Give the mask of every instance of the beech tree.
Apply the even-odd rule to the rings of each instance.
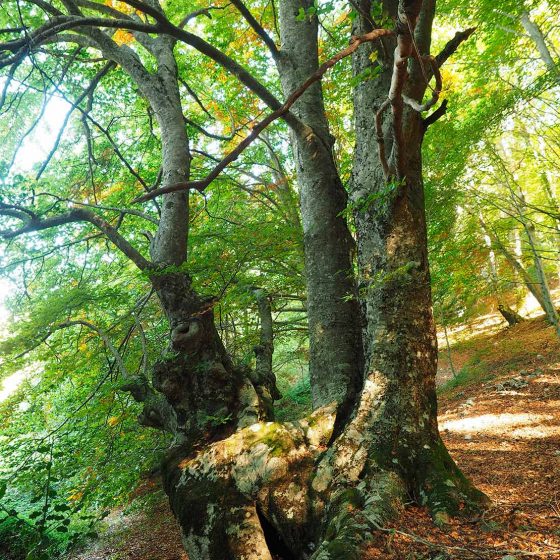
[[[36,189],[7,188],[0,209],[6,223],[1,236],[8,241],[56,229],[63,236],[71,224],[82,224],[105,238],[139,270],[138,274],[156,294],[169,328],[168,343],[149,372],[129,373],[109,335],[81,317],[52,327],[58,329],[80,325],[99,335],[119,366],[122,388],[142,404],[141,424],[171,433],[174,439],[163,465],[164,484],[190,559],[269,559],[277,552],[288,558],[359,558],[363,542],[400,508],[409,495],[429,509],[436,523],[445,524],[449,515],[477,513],[488,501],[457,468],[438,434],[435,383],[437,343],[432,313],[422,169],[422,142],[429,126],[445,113],[440,68],[474,30],[459,31],[436,56],[430,54],[435,2],[418,0],[352,1],[353,27],[347,46],[320,63],[318,7],[309,0],[284,0],[260,20],[261,4],[233,1],[230,16],[233,27],[248,26],[267,53],[242,65],[219,39],[219,32],[196,21],[226,7],[214,6],[180,12],[184,7],[152,0],[101,3],[88,0],[30,0],[24,5],[5,1],[1,66],[5,72],[1,102],[6,115],[17,114],[21,93],[18,86],[44,92],[67,84],[74,95],[70,107],[82,115],[90,164],[92,112],[107,76],[118,74],[124,86],[140,96],[160,144],[160,169],[151,186],[122,154],[118,155],[140,193],[128,188],[118,209],[95,202],[95,189],[85,190],[78,199]],[[199,295],[194,287],[188,261],[189,191],[210,191],[227,166],[235,162],[267,126],[280,119],[288,126],[299,186],[309,325],[311,381],[315,411],[297,422],[272,422],[271,401],[278,396],[270,367],[270,329],[265,319],[259,365],[254,372],[230,358],[213,320],[216,298]],[[194,154],[186,127],[202,128],[185,112],[186,95],[200,103],[189,75],[190,53],[212,60],[225,80],[233,80],[253,111],[250,131],[200,179],[193,175]],[[321,81],[327,70],[351,56],[355,84],[353,99],[356,141],[349,200],[335,158]],[[142,245],[140,228],[123,233],[122,222],[129,217],[149,223],[149,249]],[[261,286],[254,291],[263,315],[267,311]],[[346,220],[353,214],[356,226],[356,247]],[[53,72],[51,55],[66,63]],[[274,61],[279,83],[267,76]],[[105,129],[115,153],[119,143]],[[359,273],[353,273],[355,248]]]

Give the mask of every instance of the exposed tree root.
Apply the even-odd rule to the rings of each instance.
[[[434,448],[425,448],[416,461],[415,479],[395,465],[395,469],[378,467],[363,439],[357,447],[353,438],[342,436],[325,452],[334,424],[334,407],[326,407],[297,423],[256,423],[206,447],[200,452],[178,448],[165,465],[165,482],[173,510],[182,528],[185,546],[191,560],[270,560],[278,554],[284,559],[341,560],[359,559],[364,545],[390,520],[397,516],[408,496],[414,493],[417,500],[429,508],[436,522],[441,525],[452,515],[472,514],[485,504],[486,497],[473,487],[456,466],[439,439]]]

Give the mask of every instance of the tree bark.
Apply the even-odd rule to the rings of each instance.
[[[357,205],[358,254],[366,309],[368,348],[365,374],[359,402],[333,439],[333,410],[318,409],[311,417],[292,424],[260,423],[236,433],[195,456],[182,449],[166,463],[166,485],[182,527],[191,559],[268,558],[281,551],[285,558],[324,560],[359,560],[363,541],[391,516],[397,513],[407,495],[428,506],[436,522],[444,524],[449,515],[477,511],[488,501],[461,473],[448,453],[438,433],[435,382],[437,345],[432,314],[422,179],[421,148],[425,127],[420,115],[411,109],[404,112],[401,143],[389,162],[396,171],[396,181],[387,181],[375,149],[375,110],[385,101],[393,75],[389,44],[380,49],[388,66],[377,83],[366,83],[356,95],[357,141],[353,192]],[[299,118],[318,118],[307,144],[296,136],[293,143],[299,169],[310,295],[322,281],[325,292],[339,294],[325,263],[312,260],[329,248],[336,230],[335,201],[340,207],[344,198],[330,151],[328,131],[321,127],[322,106],[311,91],[296,113]],[[283,43],[291,49],[292,65],[306,60],[305,53],[316,52],[316,21],[295,22],[295,14],[308,4],[286,2],[282,3]],[[319,384],[316,402],[333,393],[314,373],[311,382]],[[427,1],[420,28],[429,30],[433,4]],[[425,87],[415,82],[406,91],[419,102]],[[359,74],[369,57],[358,50],[354,66]],[[386,145],[393,146],[394,123],[386,123]],[[397,40],[399,50],[412,49],[410,36]],[[311,343],[323,347],[324,340],[312,328]],[[286,92],[291,88],[289,69],[283,79]],[[406,10],[416,8],[420,3],[402,2]],[[420,36],[417,44],[429,48],[429,42]],[[346,323],[332,323],[333,333]],[[314,242],[324,238],[326,244],[320,248]],[[362,18],[361,26],[371,25],[368,18]],[[316,306],[317,318],[326,311]],[[421,71],[412,68],[411,75],[419,76]],[[396,2],[389,6],[396,15]],[[362,3],[369,15],[369,4]],[[218,515],[228,509],[229,515]],[[330,223],[326,230],[319,226]]]
[[[498,303],[498,309],[500,313],[507,322],[509,326],[513,326],[520,323],[524,320],[518,313],[513,310],[508,306],[502,303]]]
[[[272,313],[270,297],[264,289],[255,287],[253,290],[257,303],[260,322],[260,337],[259,344],[254,347],[254,351],[256,359],[253,384],[257,392],[262,409],[260,414],[261,418],[268,420],[274,420],[274,401],[280,399],[281,395],[276,384],[276,379],[273,370],[274,335]]]
[[[144,410],[140,420],[145,425],[171,430],[178,441],[202,442],[259,420],[260,403],[254,388],[243,369],[235,367],[220,338],[214,323],[213,298],[200,298],[193,288],[191,279],[186,269],[189,213],[187,192],[176,192],[163,195],[161,203],[161,214],[156,235],[151,245],[152,264],[148,273],[170,327],[170,343],[153,367],[152,389],[165,397],[165,401],[144,399]],[[162,186],[188,181],[190,172],[190,153],[179,90],[177,65],[174,53],[175,41],[162,35],[149,44],[157,61],[157,72],[138,84],[155,113],[160,129],[162,149]]]
[[[441,521],[467,504],[476,509],[485,499],[463,476],[448,454],[438,432],[435,381],[437,366],[437,339],[433,320],[423,188],[421,147],[426,128],[420,113],[409,107],[396,107],[403,110],[401,131],[395,131],[395,116],[383,125],[384,145],[392,155],[388,162],[393,174],[387,180],[376,149],[376,115],[395,86],[395,65],[418,47],[421,55],[428,55],[434,4],[430,2],[384,2],[387,12],[401,22],[408,20],[409,24],[400,26],[398,38],[364,47],[354,55],[354,72],[357,77],[371,64],[371,49],[375,48],[381,72],[376,79],[360,83],[355,91],[356,145],[351,194],[355,209],[361,289],[366,309],[366,380],[359,411],[341,439],[340,445],[362,450],[366,471],[393,473],[403,490],[413,494],[419,502],[428,505],[435,519]],[[404,94],[420,103],[427,87],[417,58],[409,64]],[[367,32],[372,26],[370,1],[364,0],[358,4],[360,12],[355,21],[357,33]],[[410,34],[411,27],[415,33],[415,45]]]
[[[307,287],[310,355],[309,367],[314,408],[334,401],[342,403],[348,410],[360,387],[362,363],[359,311],[353,274],[352,255],[354,244],[343,214],[347,203],[347,195],[341,182],[332,151],[334,139],[329,131],[320,82],[309,88],[293,107],[293,111],[306,127],[302,130],[292,129],[291,140],[300,192],[300,202],[304,241],[305,271]],[[282,47],[277,62],[283,90],[286,98],[318,68],[317,15],[308,15],[302,22],[296,19],[301,8],[307,13],[314,4],[312,0],[284,0],[279,7],[280,30]]]
[[[361,558],[360,545],[401,506],[407,494],[429,507],[437,523],[444,523],[449,514],[476,510],[485,499],[463,476],[444,447],[437,429],[435,384],[436,342],[432,313],[422,178],[421,148],[425,125],[416,109],[405,108],[403,94],[419,104],[426,86],[419,63],[408,66],[416,46],[428,53],[434,1],[402,0],[385,2],[388,12],[397,19],[397,37],[378,47],[382,70],[379,81],[363,83],[356,92],[356,157],[352,188],[358,235],[358,255],[366,313],[367,352],[364,372],[360,314],[352,271],[353,241],[343,215],[348,200],[335,164],[320,84],[314,83],[298,101],[289,117],[300,192],[307,282],[313,398],[317,409],[311,416],[292,423],[260,421],[258,395],[245,372],[233,364],[217,332],[213,316],[213,299],[204,299],[195,292],[187,268],[188,199],[183,193],[167,193],[162,201],[162,217],[151,249],[152,263],[117,239],[119,245],[148,275],[170,325],[169,345],[153,368],[152,387],[128,385],[133,395],[145,405],[140,422],[173,432],[176,444],[169,452],[163,468],[165,488],[182,530],[190,560],[271,560],[276,553],[293,559],[348,560]],[[133,49],[114,44],[99,28],[88,35],[131,76],[154,110],[160,127],[164,187],[189,181],[190,158],[179,93],[173,40],[165,35],[138,37],[158,62],[155,74],[146,70]],[[311,0],[284,0],[280,5],[282,50],[274,53],[286,97],[318,68],[317,19]],[[376,152],[376,111],[389,99],[392,115],[383,128],[384,144],[392,154],[385,162]],[[371,3],[360,0],[359,32],[371,29]],[[262,335],[266,348],[260,365],[269,369],[272,346],[269,318]],[[228,58],[196,36],[184,32],[190,41],[222,60]],[[159,23],[162,10],[156,1],[137,5]],[[370,61],[364,46],[354,57],[355,73],[359,74]],[[241,67],[234,67],[245,83],[256,83]],[[70,0],[62,4],[80,12]],[[416,45],[410,33],[417,28]],[[162,29],[174,30],[165,20]]]

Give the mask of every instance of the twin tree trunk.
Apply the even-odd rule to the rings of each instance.
[[[154,368],[153,388],[166,397],[160,408],[145,400],[144,423],[172,430],[177,439],[164,464],[164,484],[182,531],[190,560],[271,560],[274,553],[285,559],[358,559],[369,534],[398,512],[407,495],[428,506],[436,521],[444,524],[449,514],[477,510],[486,500],[460,473],[441,441],[437,427],[435,383],[437,348],[432,312],[420,150],[425,129],[420,113],[405,109],[400,160],[406,162],[406,172],[387,181],[376,150],[375,115],[389,92],[396,39],[381,44],[361,46],[354,58],[355,75],[371,64],[371,49],[379,49],[380,77],[357,86],[355,100],[357,142],[351,191],[357,230],[360,296],[353,275],[353,241],[343,215],[348,201],[332,153],[333,139],[329,133],[320,84],[313,85],[292,108],[301,125],[292,129],[292,143],[300,189],[310,329],[310,371],[315,411],[310,417],[291,423],[266,422],[270,402],[263,404],[259,378],[235,367],[224,348],[213,322],[212,302],[194,293],[188,274],[177,269],[186,259],[186,231],[171,229],[189,218],[185,195],[166,195],[162,201],[162,221],[151,252],[155,266],[149,273],[171,327],[170,346]],[[276,60],[286,96],[318,67],[316,16],[297,17],[314,4],[309,0],[286,0],[280,3],[282,49]],[[152,101],[162,133],[164,183],[171,184],[188,179],[188,144],[182,121],[172,116],[173,96]],[[412,67],[408,95],[420,102],[426,86],[417,67]],[[361,1],[355,32],[360,34],[371,30],[369,1]],[[420,21],[429,37],[433,5],[426,1]],[[383,130],[387,147],[396,146],[389,118]],[[402,2],[416,22],[418,2]],[[386,2],[390,13],[397,17],[397,2]],[[429,42],[418,39],[421,50],[429,52]],[[362,321],[358,296],[365,311]]]

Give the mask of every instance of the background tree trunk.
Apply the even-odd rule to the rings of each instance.
[[[254,351],[256,359],[253,384],[257,392],[262,409],[261,416],[263,419],[274,420],[274,401],[280,399],[281,395],[276,385],[276,379],[273,370],[274,335],[272,313],[270,297],[264,289],[254,287],[253,291],[257,304],[260,323],[260,337],[259,344],[254,347]]]

